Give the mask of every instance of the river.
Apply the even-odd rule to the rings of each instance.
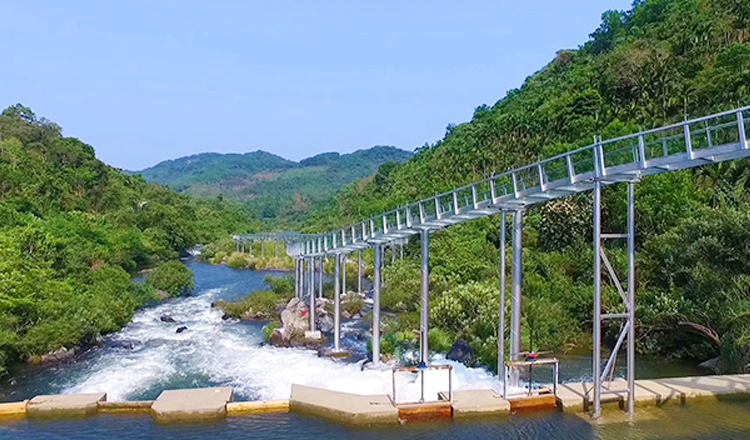
[[[222,313],[210,305],[220,299],[231,300],[262,287],[265,275],[284,276],[282,272],[236,270],[222,266],[212,266],[188,260],[186,264],[195,272],[196,288],[194,294],[139,310],[128,325],[118,332],[106,337],[102,347],[91,349],[74,361],[51,367],[22,367],[0,387],[1,401],[17,401],[40,394],[106,391],[110,401],[155,399],[163,389],[229,385],[235,388],[235,400],[250,400],[288,398],[292,382],[349,392],[387,394],[392,388],[390,371],[362,370],[361,363],[347,363],[319,357],[314,351],[271,347],[262,343],[261,324],[222,319]],[[463,423],[413,426],[381,430],[354,430],[291,414],[233,419],[218,424],[162,427],[154,424],[149,417],[121,418],[101,416],[85,420],[45,422],[23,421],[0,425],[0,438],[19,438],[201,438],[227,435],[240,438],[252,430],[255,438],[281,438],[293,431],[311,438],[424,438],[436,436],[448,438],[568,438],[623,438],[618,432],[629,438],[685,438],[681,436],[663,436],[668,430],[679,432],[687,427],[705,433],[719,428],[714,419],[706,416],[696,417],[696,409],[686,408],[640,410],[637,420],[593,425],[577,417],[561,414],[514,418],[501,422]],[[637,365],[637,377],[642,378],[700,374],[693,366],[643,358]],[[750,433],[750,405],[724,403],[704,407],[723,417],[734,417],[736,423],[725,423],[720,426],[731,434],[735,432]],[[455,363],[454,386],[459,389],[497,387],[496,377],[482,368],[468,368]],[[562,356],[561,377],[562,381],[583,379],[590,376],[590,355]],[[344,325],[344,344],[364,351],[364,342],[355,339],[356,330]],[[164,312],[170,314],[177,322],[168,324],[159,319]],[[609,416],[611,420],[622,417],[618,411]],[[188,326],[186,331],[175,333],[178,326]],[[623,365],[618,365],[617,375],[623,375]],[[662,436],[649,436],[650,429]],[[736,438],[702,436],[700,438]],[[439,356],[437,362],[446,362]]]

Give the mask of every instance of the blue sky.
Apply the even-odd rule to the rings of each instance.
[[[558,49],[578,47],[598,25],[605,9],[629,9],[632,0],[510,1],[211,1],[0,1],[0,107],[20,102],[61,125],[65,135],[77,137],[94,146],[99,158],[112,165],[133,170],[148,167],[160,161],[205,151],[244,152],[262,149],[296,160],[326,151],[348,152],[377,145],[393,145],[409,150],[441,139],[448,124],[469,121],[475,106],[496,102],[551,60]]]

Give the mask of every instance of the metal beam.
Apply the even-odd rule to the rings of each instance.
[[[628,235],[628,277],[627,286],[628,294],[629,316],[628,320],[629,324],[627,347],[627,362],[628,400],[628,409],[631,414],[634,413],[635,389],[635,227],[634,223],[635,219],[634,199],[635,195],[634,182],[628,183],[628,217],[627,221]]]
[[[513,239],[512,243],[513,249],[512,269],[511,312],[510,343],[510,357],[512,361],[517,361],[521,359],[521,331],[522,287],[523,265],[522,260],[523,220],[524,214],[524,210],[516,210],[513,215]],[[519,387],[519,373],[516,369],[510,371],[510,387]]]
[[[334,350],[339,352],[340,348],[340,256],[335,254],[334,258],[335,262],[334,263]]]
[[[500,271],[499,314],[498,343],[498,377],[502,377],[504,369],[505,353],[505,299],[506,277],[506,263],[505,258],[506,236],[506,215],[505,211],[501,211],[500,215],[501,219],[500,234]]]
[[[593,412],[593,417],[598,417],[601,412],[601,302],[601,198],[601,182],[596,180],[594,186],[594,210],[593,214],[594,234],[594,300],[593,323],[593,377],[594,381]]]
[[[421,272],[421,287],[420,310],[420,364],[425,365],[429,363],[429,272],[429,240],[430,242],[429,230],[423,229],[421,233],[421,246],[422,251]]]
[[[363,276],[362,272],[363,268],[362,269],[363,261],[362,256],[362,252],[361,248],[358,252],[358,293],[362,293],[362,276]]]
[[[374,251],[373,298],[373,318],[372,341],[373,363],[376,366],[380,364],[380,308],[381,286],[381,244],[377,244],[373,247]]]
[[[308,291],[310,299],[309,311],[310,319],[310,331],[313,332],[315,331],[315,309],[314,278],[314,261],[311,257],[308,261]]]

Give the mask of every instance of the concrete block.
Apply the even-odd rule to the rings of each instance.
[[[289,399],[284,400],[273,400],[261,401],[239,402],[231,402],[226,405],[227,416],[241,416],[254,414],[284,413],[289,412]]]
[[[312,415],[350,425],[386,425],[399,423],[399,411],[392,403],[388,395],[359,395],[339,392],[301,385],[293,384],[290,402],[290,412]]]
[[[153,401],[136,401],[114,402],[109,402],[103,401],[98,403],[98,413],[103,414],[149,414]]]
[[[151,407],[151,414],[157,422],[186,421],[200,421],[222,419],[226,416],[226,405],[233,400],[233,389],[229,387],[222,387],[218,388],[169,390],[161,393]]]
[[[453,417],[457,419],[466,418],[492,416],[506,416],[510,414],[511,407],[510,403],[495,392],[494,390],[488,389],[484,390],[461,390],[453,392],[453,400],[452,405],[453,413]],[[442,400],[448,400],[448,392],[441,392],[440,396]]]
[[[36,396],[29,401],[27,405],[27,416],[31,418],[66,417],[83,417],[96,414],[98,409],[98,402],[102,401],[106,401],[106,393],[93,393],[90,394],[49,395]]]

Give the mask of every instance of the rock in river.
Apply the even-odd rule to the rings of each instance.
[[[453,345],[449,351],[446,356],[447,359],[456,361],[462,363],[466,365],[472,365],[474,358],[474,351],[468,343],[464,341],[459,339]]]
[[[167,314],[163,314],[160,316],[160,320],[163,322],[170,323],[174,323],[176,322],[174,318]]]

